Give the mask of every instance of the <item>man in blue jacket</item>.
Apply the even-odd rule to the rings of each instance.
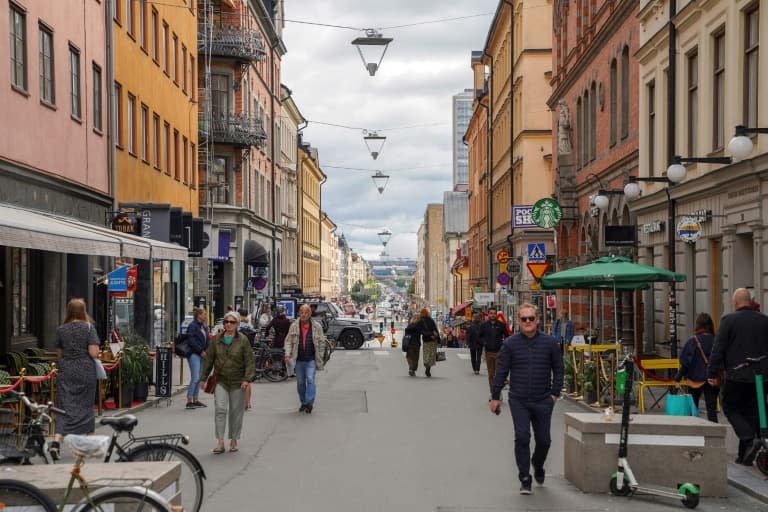
[[[501,393],[505,379],[509,376],[509,404],[515,430],[515,457],[521,483],[520,494],[531,494],[532,479],[530,473],[531,464],[534,469],[534,477],[539,484],[543,484],[545,477],[544,465],[551,442],[550,428],[552,411],[562,389],[564,372],[563,362],[558,340],[538,330],[539,320],[537,308],[533,304],[523,303],[518,310],[518,323],[520,332],[509,337],[503,342],[498,359],[492,391],[492,399],[489,406],[491,411],[498,414]],[[535,440],[535,448],[532,458],[530,450],[531,426]]]

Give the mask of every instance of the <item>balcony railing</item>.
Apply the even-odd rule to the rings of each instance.
[[[238,114],[218,112],[213,112],[210,124],[206,121],[204,114],[201,114],[199,121],[199,136],[201,140],[208,138],[212,141],[218,143],[230,144],[241,147],[261,147],[267,136],[262,126],[261,120],[244,114]]]
[[[210,36],[211,50],[212,57],[224,57],[233,58],[247,62],[256,61],[260,61],[266,54],[264,45],[261,36],[257,31],[244,27],[233,25],[216,25],[212,27]],[[202,55],[206,50],[204,47],[205,37],[199,37],[200,45],[199,51]],[[199,30],[201,35],[205,33],[205,27],[201,26]]]

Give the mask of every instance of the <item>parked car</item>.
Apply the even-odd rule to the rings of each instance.
[[[369,320],[349,317],[345,316],[344,311],[336,304],[325,300],[311,299],[304,300],[298,299],[299,303],[303,302],[308,303],[315,308],[313,316],[320,320],[326,337],[333,341],[337,347],[341,346],[348,350],[355,350],[361,348],[365,342],[374,338],[373,326]]]

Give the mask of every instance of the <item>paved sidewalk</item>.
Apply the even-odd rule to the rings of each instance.
[[[754,466],[748,467],[730,462],[729,461],[727,471],[728,484],[749,495],[768,504],[768,478],[764,475]],[[735,449],[737,442],[736,438],[726,418],[720,413],[719,422],[728,425],[728,433],[726,437],[726,446]],[[565,399],[578,405],[584,409],[591,412],[601,412],[601,409],[594,408],[584,402],[564,394]],[[728,450],[728,460],[735,460],[736,453]],[[647,414],[658,414],[652,412]]]

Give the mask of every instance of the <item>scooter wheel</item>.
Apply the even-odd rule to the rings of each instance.
[[[757,455],[755,459],[755,464],[758,468],[763,474],[768,475],[768,450],[762,449]]]
[[[610,481],[610,491],[612,495],[617,496],[627,496],[631,491],[628,480],[629,479],[625,478],[621,489],[618,488],[617,483],[617,477],[613,476]]]
[[[691,509],[696,508],[699,503],[699,494],[695,494],[689,491],[685,491],[685,497],[681,500],[684,506]]]

